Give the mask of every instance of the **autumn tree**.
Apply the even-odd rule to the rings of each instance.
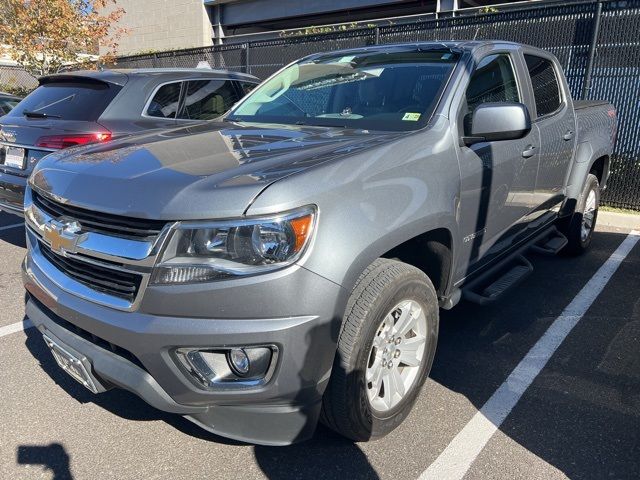
[[[116,5],[116,0],[0,0],[0,53],[7,54],[28,71],[36,76],[58,72],[65,65],[86,61],[86,54],[98,53],[98,46],[102,47],[103,57],[114,55],[120,37],[126,33],[126,29],[118,27],[117,23],[125,12]]]

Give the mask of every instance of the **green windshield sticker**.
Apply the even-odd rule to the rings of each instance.
[[[402,119],[404,121],[418,121],[420,118],[421,114],[419,113],[418,113],[409,112],[405,113]]]
[[[349,63],[353,61],[355,57],[356,56],[347,56],[340,58],[338,61],[338,63]]]

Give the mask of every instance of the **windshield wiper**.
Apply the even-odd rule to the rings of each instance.
[[[31,111],[29,111],[25,110],[24,112],[23,110],[23,115],[29,118],[61,118],[61,116],[59,115],[54,115],[41,112]]]

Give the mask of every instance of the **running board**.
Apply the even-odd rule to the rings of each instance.
[[[475,279],[462,288],[463,298],[471,302],[483,305],[494,302],[507,292],[522,282],[533,270],[532,264],[522,255],[514,256],[511,261],[498,270],[493,270]]]
[[[555,227],[547,237],[543,238],[542,240],[531,247],[531,251],[542,255],[551,256],[557,255],[568,243],[568,239],[560,232]]]

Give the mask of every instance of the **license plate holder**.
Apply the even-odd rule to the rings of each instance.
[[[5,146],[4,165],[22,170],[24,170],[25,166],[25,149],[19,147]]]
[[[57,363],[68,375],[94,393],[99,393],[98,389],[95,384],[92,377],[84,363],[78,356],[72,353],[66,348],[55,341],[45,334],[43,334],[44,340]]]

